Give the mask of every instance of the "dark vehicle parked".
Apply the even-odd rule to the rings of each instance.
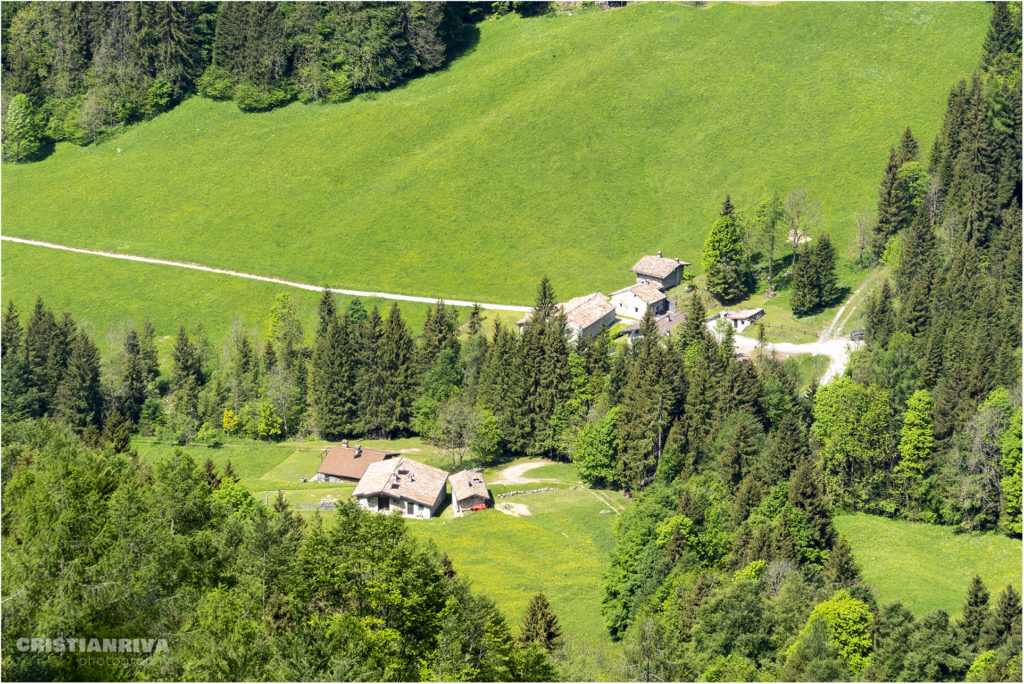
[[[865,330],[856,330],[850,333],[850,339],[853,341],[863,341],[865,337]]]

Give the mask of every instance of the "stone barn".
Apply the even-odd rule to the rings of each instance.
[[[389,513],[395,511],[408,518],[430,518],[437,514],[443,504],[446,493],[447,472],[405,457],[401,457],[370,463],[352,494],[363,509],[375,512]]]
[[[451,485],[452,501],[456,512],[465,512],[481,504],[485,505],[492,500],[482,476],[478,471],[466,470],[449,476],[449,481]]]

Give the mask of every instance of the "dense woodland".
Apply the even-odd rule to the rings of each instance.
[[[620,519],[602,601],[608,632],[623,643],[623,680],[1021,680],[1021,598],[1018,588],[971,585],[960,619],[940,611],[916,616],[898,602],[880,606],[830,517],[839,509],[1021,536],[1021,333],[1020,8],[996,3],[979,69],[950,92],[945,122],[928,156],[908,129],[883,165],[877,218],[863,221],[862,258],[886,277],[864,311],[867,342],[841,379],[801,392],[785,365],[767,351],[737,359],[728,333],[710,334],[702,291],[686,297],[686,322],[666,341],[647,316],[634,346],[615,344],[606,331],[592,340],[571,341],[547,279],[540,283],[532,316],[520,335],[472,311],[461,325],[456,310],[439,301],[415,336],[396,305],[384,314],[353,300],[341,311],[326,291],[319,302],[316,330],[303,330],[293,302],[283,293],[272,305],[266,339],[237,326],[219,350],[201,330],[177,330],[169,367],[160,367],[152,325],[120,330],[106,357],[70,315],[56,316],[41,299],[30,313],[8,306],[2,320],[3,675],[13,679],[142,679],[525,680],[586,677],[592,670],[567,655],[544,597],[537,597],[517,631],[485,596],[475,595],[440,553],[413,540],[402,519],[365,514],[349,504],[328,518],[301,519],[282,502],[265,508],[233,476],[179,453],[154,465],[140,460],[130,446],[132,433],[215,446],[237,434],[259,439],[423,436],[460,462],[488,463],[525,455],[571,460],[587,483],[624,489],[633,500]],[[726,301],[755,279],[740,226],[813,225],[813,202],[802,192],[768,197],[747,221],[727,200],[705,249],[708,291]],[[27,634],[133,636],[167,634],[171,652],[96,663],[55,654],[14,652],[16,638]],[[199,20],[216,5],[186,5],[195,26],[206,25],[215,66],[267,93],[295,75],[296,56],[251,76],[254,60],[217,61],[230,13],[284,12],[255,2],[250,8],[222,8],[214,27]],[[794,306],[810,311],[835,297],[834,249],[817,235],[810,248],[793,243]],[[305,12],[321,12],[321,27],[370,5],[338,10],[312,5],[281,19],[283,37]],[[52,10],[33,5],[4,20],[5,36],[40,12],[95,11],[56,3]],[[56,80],[40,76],[31,97],[46,101]],[[198,82],[211,70],[201,64],[190,72]],[[372,10],[410,13],[413,4]]]

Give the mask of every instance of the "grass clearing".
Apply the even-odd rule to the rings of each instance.
[[[941,608],[954,617],[960,614],[972,576],[976,573],[980,575],[991,593],[993,604],[1004,587],[1012,583],[1020,592],[1022,579],[1021,542],[996,533],[974,534],[956,534],[952,528],[890,519],[858,513],[834,518],[836,529],[849,540],[865,581],[874,588],[881,603],[900,599],[917,617]]]
[[[558,462],[529,471],[526,476],[553,478],[559,481],[533,486],[492,486],[492,494],[538,487],[554,487],[558,490],[496,500],[524,504],[530,509],[530,517],[516,517],[491,509],[455,518],[449,504],[436,519],[407,521],[412,533],[425,540],[431,540],[452,558],[455,568],[495,601],[513,625],[517,625],[530,598],[538,591],[545,591],[568,637],[614,654],[619,648],[607,638],[600,610],[603,577],[614,545],[614,514],[600,513],[608,509],[607,500],[620,510],[627,503],[620,492],[600,491],[600,497],[585,488],[569,489],[579,481],[574,466]],[[229,457],[242,481],[260,502],[272,502],[280,490],[290,503],[315,504],[326,499],[343,500],[352,494],[354,483],[299,483],[300,478],[314,475],[324,443],[319,441],[268,443],[240,440],[215,449],[197,445],[182,447],[199,465],[209,456],[220,469]],[[387,441],[361,440],[362,446],[400,451],[412,458],[444,468],[443,456],[417,438]],[[167,456],[177,447],[138,437],[132,442],[143,458],[152,462]],[[485,470],[485,477],[508,464]],[[300,511],[303,516],[315,515],[315,511]]]
[[[848,281],[860,279],[851,270],[855,213],[874,206],[887,151],[908,124],[927,151],[939,127],[949,88],[976,65],[991,9],[982,3],[789,3],[763,7],[725,3],[702,9],[674,3],[645,3],[618,10],[528,19],[511,16],[482,23],[477,46],[447,67],[391,90],[338,105],[289,107],[263,114],[241,114],[234,105],[195,98],[94,148],[61,145],[42,163],[4,166],[2,219],[4,234],[184,261],[308,282],[421,295],[529,304],[540,276],[548,274],[561,298],[624,286],[637,256],[659,249],[694,263],[726,192],[740,208],[750,208],[769,189],[809,188],[822,202],[823,229],[832,233]],[[47,267],[13,272],[14,287],[24,297],[98,286],[95,270],[61,272]],[[207,289],[180,288],[166,297],[199,297],[198,308],[242,309],[219,281]],[[118,316],[149,282],[139,277],[113,295]],[[174,275],[157,287],[173,290]]]
[[[614,545],[613,523],[616,516],[599,512],[606,507],[585,488],[510,497],[505,500],[529,506],[530,517],[509,516],[493,509],[454,519],[437,518],[427,521],[411,521],[410,528],[419,536],[432,540],[450,556],[456,569],[494,600],[514,624],[518,623],[529,600],[536,591],[545,591],[567,635],[587,641],[607,641],[600,605],[603,576]]]

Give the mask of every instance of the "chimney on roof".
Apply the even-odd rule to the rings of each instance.
[[[361,445],[356,445],[355,450],[355,455],[353,455],[357,458],[361,456]]]
[[[662,256],[662,252],[660,249],[657,253],[657,255],[660,259]]]
[[[349,440],[345,439],[342,442],[342,446],[345,448],[349,447],[348,446],[348,441]]]

